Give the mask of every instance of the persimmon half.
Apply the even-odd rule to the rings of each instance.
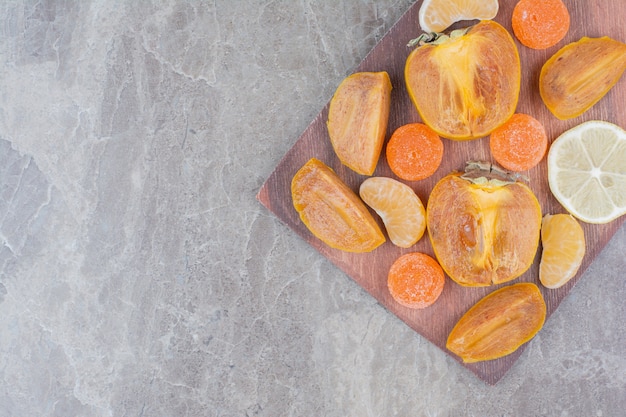
[[[531,189],[524,183],[507,177],[505,172],[500,170],[482,171],[483,166],[477,166],[477,170],[470,169],[465,174],[454,172],[437,182],[429,197],[426,212],[427,229],[436,258],[448,276],[460,285],[470,287],[495,285],[510,281],[522,275],[532,264],[538,249],[542,217],[540,204]]]
[[[455,140],[467,140],[480,138],[485,136],[508,120],[513,114],[518,103],[521,78],[521,70],[519,54],[515,42],[507,30],[495,21],[484,20],[469,28],[452,31],[449,35],[436,34],[433,38],[417,42],[418,46],[408,56],[405,66],[405,81],[409,95],[423,122],[442,137]]]

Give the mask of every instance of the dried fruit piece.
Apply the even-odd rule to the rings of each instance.
[[[424,179],[434,174],[441,163],[443,157],[444,149],[443,143],[438,135],[426,125],[421,123],[414,123],[401,126],[395,130],[387,144],[386,151],[386,158],[392,172],[400,178],[409,181],[416,181]]]
[[[548,109],[558,118],[564,120],[579,116],[595,104],[617,83],[626,68],[626,44],[605,36],[601,38],[592,38],[584,37],[578,41],[568,44],[558,51],[543,65],[539,80],[539,88],[542,99]]]
[[[558,214],[554,215],[546,215],[542,222],[541,237],[543,250],[540,264],[539,275],[540,282],[546,287],[553,289],[561,287],[575,276],[581,264],[585,254],[585,238],[583,229],[574,217],[567,214]]]
[[[513,171],[523,171],[528,170],[536,166],[542,159],[547,149],[548,141],[544,127],[538,120],[528,114],[516,113],[504,124],[492,132],[490,136],[490,149],[493,157],[503,168]]]
[[[485,286],[502,283],[515,279],[525,272],[533,262],[538,248],[542,216],[539,202],[530,188],[523,183],[507,177],[505,173],[480,164],[475,172],[471,166],[465,175],[454,173],[447,175],[437,183],[430,194],[427,206],[427,228],[436,257],[447,275],[462,286]]]
[[[299,214],[302,221],[313,234],[332,248],[350,252],[369,252],[385,242],[385,238],[376,222],[365,205],[353,191],[335,174],[333,170],[317,159],[312,158],[299,169],[292,179],[291,190],[294,207]]]
[[[402,305],[409,308],[422,309],[432,305],[438,298],[443,290],[445,279],[444,273],[441,267],[434,258],[422,253],[415,252],[403,255],[394,262],[388,273],[388,288],[393,298]]]
[[[384,224],[390,240],[397,246],[405,248],[411,247],[423,236],[426,226],[425,209],[420,199],[409,186],[391,178],[381,177],[372,177],[367,179],[361,184],[359,192],[360,196],[365,203],[377,212]]]
[[[515,35],[522,44],[530,48],[537,49],[545,49],[555,45],[564,38],[569,29],[570,23],[570,17],[569,12],[562,0],[520,0],[516,5],[513,11],[512,18],[512,28]]]
[[[496,359],[512,353],[535,336],[544,325],[546,314],[546,305],[542,295],[537,286],[531,283],[518,283],[495,291],[480,300],[462,316],[450,333],[446,345],[447,349],[459,356],[467,363]]]
[[[370,175],[374,173],[382,148],[387,128],[390,105],[392,86],[387,72],[360,72],[351,75],[342,81],[330,102],[327,124],[330,140],[336,154],[341,162],[359,174]]]
[[[580,220],[589,223],[604,224],[626,214],[626,133],[622,128],[612,123],[601,121],[589,121],[576,126],[560,135],[550,146],[547,159],[549,187],[554,196],[567,211]]]
[[[419,11],[419,20],[422,30],[426,32],[442,32],[454,23],[463,20],[487,20],[492,19],[497,15],[499,8],[498,0],[424,0]]]
[[[418,46],[407,58],[405,66],[405,81],[409,95],[424,123],[444,138],[459,140],[475,139],[485,136],[508,120],[514,113],[519,97],[521,74],[519,54],[514,41],[506,29],[494,21],[486,20],[466,29],[456,30],[449,35],[441,35]]]

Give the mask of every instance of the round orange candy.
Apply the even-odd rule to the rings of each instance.
[[[527,47],[534,49],[545,49],[555,45],[564,38],[569,29],[570,23],[570,16],[567,8],[562,0],[520,0],[516,5],[513,11],[512,18],[512,28],[515,35],[520,42]]]
[[[521,113],[516,113],[503,125],[491,133],[490,138],[490,148],[493,158],[504,168],[511,171],[526,171],[536,166],[541,160],[546,152],[548,143],[546,132],[541,122],[529,115]]]
[[[395,301],[406,307],[416,309],[422,309],[431,305],[439,298],[444,286],[445,278],[443,270],[437,261],[428,255],[418,252],[414,252],[403,255],[394,262],[388,273],[388,288]]]
[[[400,127],[394,131],[386,147],[386,158],[392,172],[400,178],[409,181],[415,181],[424,179],[434,174],[441,163],[443,156],[444,148],[443,143],[438,134],[426,125],[422,123],[411,123]]]

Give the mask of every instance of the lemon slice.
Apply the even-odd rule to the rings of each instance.
[[[454,23],[463,20],[488,20],[492,19],[497,15],[499,7],[498,0],[424,0],[419,12],[419,23],[423,31],[428,32],[442,32]]]
[[[415,244],[424,234],[426,226],[425,209],[420,199],[409,186],[394,179],[386,177],[370,177],[361,184],[359,192],[361,199],[380,216],[385,226],[389,238],[396,246],[408,248]]]
[[[626,213],[626,132],[620,127],[608,122],[600,121],[587,121],[565,132],[554,141],[549,150],[547,160],[549,186],[554,196],[568,212],[583,222],[599,224],[607,223]]]

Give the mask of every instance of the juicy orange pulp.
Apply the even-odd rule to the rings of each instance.
[[[558,288],[562,286],[575,276],[583,260],[586,249],[584,231],[578,222],[570,214],[557,214],[555,215],[546,215],[542,221],[541,238],[543,248],[540,265],[539,276],[540,281],[546,288]]]
[[[423,236],[426,226],[425,209],[420,199],[409,186],[391,178],[379,177],[372,177],[365,180],[360,187],[359,193],[364,202],[376,211],[383,221],[390,240],[397,246],[405,248],[411,247]]]

